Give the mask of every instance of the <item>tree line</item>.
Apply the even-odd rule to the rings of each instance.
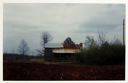
[[[74,54],[77,56],[75,56],[76,58],[75,59],[76,63],[87,65],[108,65],[121,64],[125,64],[125,45],[121,43],[122,42],[118,39],[115,39],[114,42],[108,42],[105,37],[105,34],[101,33],[97,36],[99,36],[98,39],[99,39],[98,42],[92,37],[88,36],[85,38],[87,39],[85,43],[87,46],[88,44],[87,48],[81,49],[81,52],[77,54]]]

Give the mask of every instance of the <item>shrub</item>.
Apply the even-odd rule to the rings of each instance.
[[[81,50],[81,51],[78,55],[77,53],[76,60],[77,62],[81,64],[90,65],[108,65],[121,64],[123,63],[124,65],[125,61],[125,46],[121,45],[116,45],[112,44],[110,45],[107,43],[102,44],[100,47],[94,47],[87,49]]]

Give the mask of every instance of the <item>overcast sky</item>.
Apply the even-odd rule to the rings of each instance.
[[[58,43],[62,43],[67,37],[71,37],[74,42],[76,43],[85,42],[86,37],[87,35],[92,36],[96,39],[99,31],[105,33],[107,40],[111,41],[115,38],[119,38],[122,42],[122,26],[123,28],[122,23],[124,17],[125,19],[125,5],[121,4],[63,4],[57,4],[31,3],[27,4],[23,3],[13,3],[8,3],[4,4],[4,21],[3,19],[4,25],[4,52],[16,52],[19,44],[22,39],[26,40],[32,52],[35,49],[39,49],[40,47],[41,33],[45,31],[49,32],[53,37],[54,39],[50,42]]]

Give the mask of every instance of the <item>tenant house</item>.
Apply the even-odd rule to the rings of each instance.
[[[45,57],[48,58],[56,60],[69,60],[73,59],[74,54],[79,53],[81,48],[82,48],[82,43],[78,44],[68,44],[60,43],[62,44],[52,43],[47,43],[45,46]]]

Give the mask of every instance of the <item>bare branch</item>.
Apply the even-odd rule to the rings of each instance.
[[[26,41],[24,40],[22,40],[19,46],[18,50],[21,55],[27,55],[29,51],[29,48]]]
[[[43,55],[45,52],[44,53],[45,48],[45,44],[52,40],[54,38],[47,32],[43,32],[41,36],[41,41],[42,49],[43,53],[42,51]]]
[[[106,37],[104,33],[102,32],[99,33],[98,31],[99,41],[99,42],[101,45],[105,43],[106,41]]]

